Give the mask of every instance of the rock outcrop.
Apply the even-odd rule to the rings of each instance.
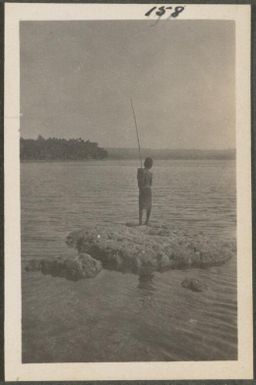
[[[207,289],[207,286],[203,283],[197,279],[189,278],[185,278],[187,279],[183,280],[181,284],[183,288],[189,289],[196,292],[201,292]]]
[[[146,275],[156,271],[161,272],[170,269],[203,268],[211,266],[221,265],[230,259],[234,255],[236,251],[234,243],[225,243],[214,239],[210,239],[205,238],[201,235],[191,237],[183,233],[177,232],[167,226],[142,226],[138,227],[115,224],[115,225],[106,225],[102,224],[76,231],[69,234],[66,239],[66,244],[78,250],[78,253],[87,253],[92,257],[102,263],[103,268],[118,271],[125,273],[132,273],[140,275]]]
[[[76,281],[85,278],[93,278],[102,270],[102,265],[100,261],[96,260],[89,255],[85,253],[80,253],[79,255],[74,257],[64,258],[58,257],[53,259],[31,260],[27,262],[25,269],[27,271],[40,271],[44,274],[48,274],[55,277],[63,277],[69,280]]]

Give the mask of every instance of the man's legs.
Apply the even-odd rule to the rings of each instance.
[[[151,213],[151,206],[148,210],[147,208],[146,217],[145,225],[147,225],[149,221]]]
[[[140,207],[139,209],[139,225],[142,225],[142,219],[143,211]]]

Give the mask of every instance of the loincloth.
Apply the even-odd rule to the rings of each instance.
[[[147,187],[149,188],[140,189],[139,194],[139,208],[142,209],[150,209],[152,206],[152,192],[151,188]]]

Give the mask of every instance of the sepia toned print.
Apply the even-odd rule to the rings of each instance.
[[[9,379],[75,379],[125,379],[127,371],[133,370],[129,379],[250,378],[252,374],[251,331],[251,297],[250,194],[249,51],[244,51],[245,62],[241,60],[238,43],[239,37],[248,44],[249,35],[241,26],[249,20],[249,8],[238,6],[158,6],[142,5],[110,6],[96,5],[70,6],[70,20],[64,6],[45,5],[39,18],[37,6],[8,6],[9,25],[15,25],[19,46],[6,45],[7,64],[15,63],[20,82],[10,81],[9,98],[6,105],[7,190],[11,184],[17,187],[16,196],[6,201],[7,229],[13,221],[16,241],[16,267],[7,230],[6,244],[10,259],[6,265],[7,305],[7,325],[6,366]],[[10,274],[17,274],[22,290],[10,293]],[[16,198],[15,220],[9,216],[9,204]],[[15,345],[11,343],[10,330],[12,324],[17,333]],[[15,135],[15,151],[10,152],[11,135]],[[57,19],[46,12],[62,9]],[[60,375],[53,375],[52,368],[62,368]],[[244,106],[237,92],[238,86],[242,90]],[[79,10],[88,12],[82,17],[75,16]],[[8,369],[12,362],[17,370],[12,373]],[[43,364],[44,371],[33,371]],[[200,366],[207,374],[202,377]],[[11,173],[8,165],[17,171]]]

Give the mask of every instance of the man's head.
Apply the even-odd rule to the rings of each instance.
[[[153,164],[153,159],[150,157],[146,157],[144,163],[145,168],[150,169],[152,168]]]

